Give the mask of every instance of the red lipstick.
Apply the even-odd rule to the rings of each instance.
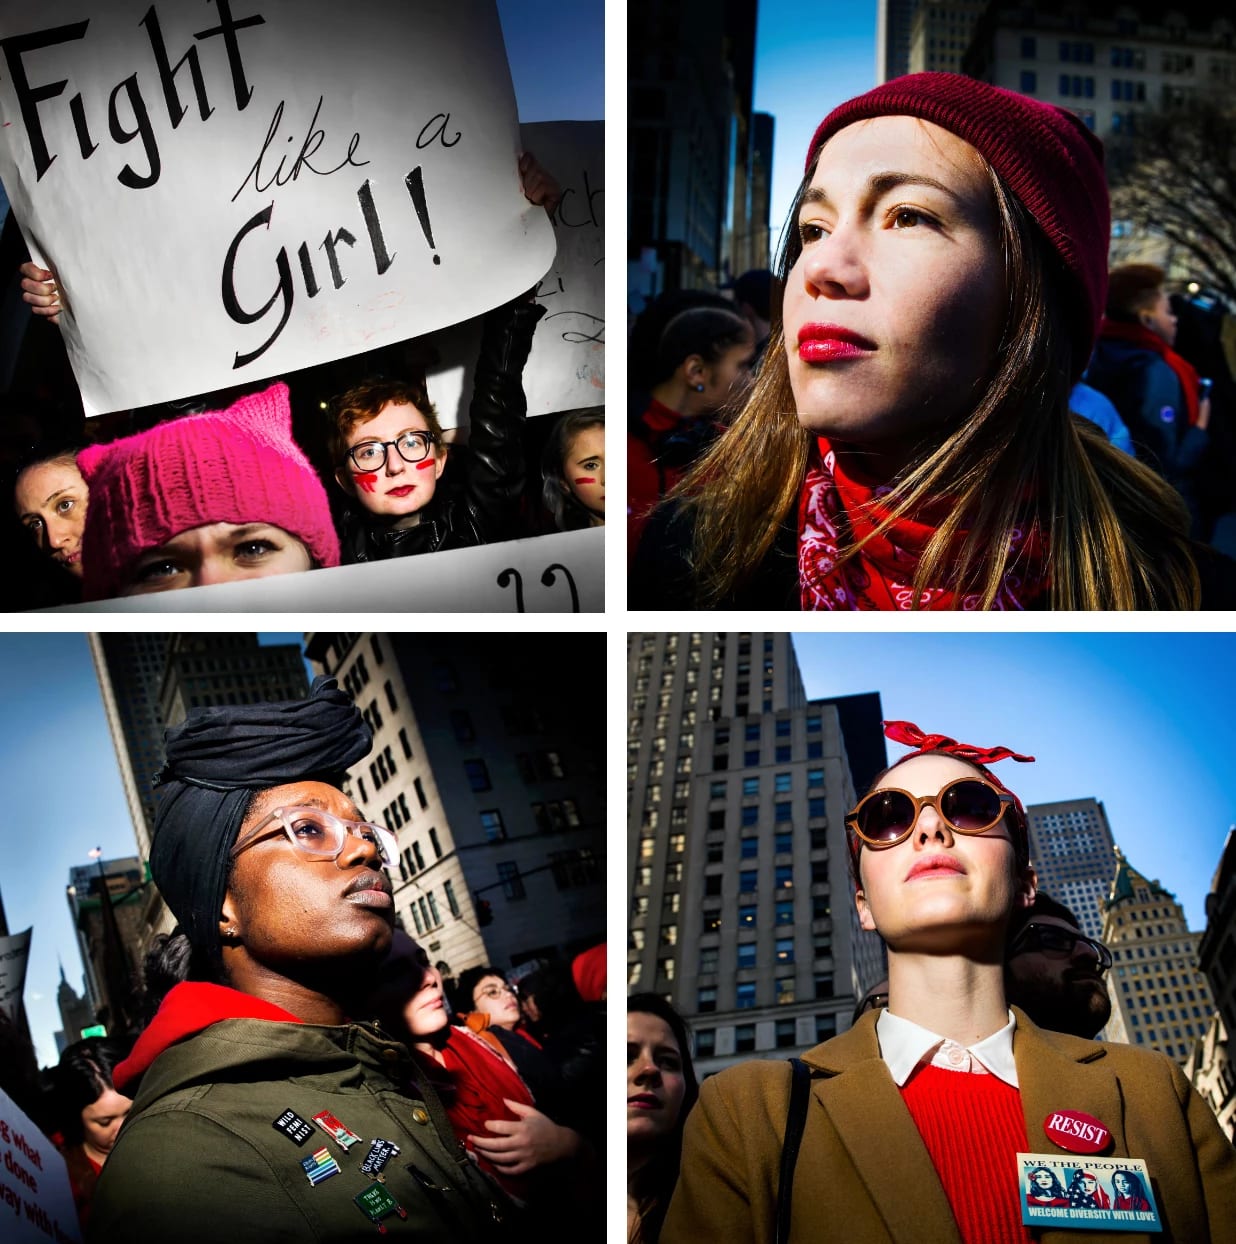
[[[857,333],[837,325],[814,323],[807,323],[800,328],[798,334],[798,350],[800,358],[805,362],[815,364],[842,361],[859,357],[876,349],[875,343]]]
[[[387,490],[387,495],[401,498],[410,494],[414,490],[414,486],[410,485],[405,485]]]
[[[918,860],[905,876],[907,881],[922,877],[944,877],[965,875],[965,870],[960,861],[954,857],[946,854],[937,854]]]

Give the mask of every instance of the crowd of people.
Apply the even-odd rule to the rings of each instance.
[[[305,701],[196,710],[169,733],[150,861],[151,876],[178,923],[174,933],[157,938],[145,966],[144,1026],[125,1040],[91,1038],[64,1050],[52,1099],[5,1070],[4,1088],[62,1148],[86,1239],[98,1242],[238,1239],[354,1240],[375,1227],[446,1241],[490,1238],[494,1230],[555,1240],[602,1234],[605,950],[601,944],[569,960],[539,959],[513,970],[481,963],[446,981],[425,948],[396,926],[389,869],[399,868],[394,834],[368,821],[340,787],[346,771],[372,749],[370,728],[334,679],[321,678]]]
[[[1074,912],[1037,890],[1023,805],[989,767],[1000,760],[1031,761],[1006,747],[977,747],[890,721],[885,733],[912,749],[876,779],[845,820],[855,902],[861,928],[879,934],[887,948],[889,976],[860,1001],[851,1029],[790,1062],[768,1059],[738,1063],[699,1085],[683,1020],[657,995],[629,997],[627,1058],[628,1240],[792,1241],[833,1237],[842,1223],[846,1240],[958,1240],[968,1244],[1041,1238],[1029,1209],[1061,1211],[1054,1224],[1105,1230],[1123,1229],[1113,1212],[1157,1216],[1163,1238],[1219,1242],[1236,1231],[1236,1153],[1211,1111],[1171,1059],[1147,1048],[1096,1042],[1111,1012],[1103,977],[1113,961],[1107,947],[1082,933]],[[1052,1123],[1061,1113],[1094,1126],[1098,1143],[1075,1143]]]
[[[11,510],[37,554],[12,590],[14,608],[112,598],[462,548],[523,536],[604,525],[604,411],[600,407],[529,421],[522,378],[543,309],[529,293],[484,315],[469,407],[467,439],[448,439],[425,385],[423,353],[415,343],[385,351],[381,374],[366,374],[322,403],[297,398],[297,376],[250,391],[211,394],[106,419],[90,430],[84,420],[26,446],[7,445]],[[23,296],[34,313],[55,324],[62,312],[53,274],[29,262],[22,267]],[[526,196],[551,211],[561,194],[556,184],[527,152],[518,166]]]
[[[630,605],[637,608],[887,609],[1223,609],[1236,602],[1236,494],[1236,393],[1231,360],[1211,327],[1179,341],[1161,270],[1142,264],[1109,269],[1110,211],[1102,145],[1077,114],[958,74],[920,73],[898,77],[838,106],[821,122],[806,151],[804,174],[760,318],[773,327],[756,369],[748,374],[761,338],[742,293],[665,293],[642,312],[631,330],[630,388],[641,400],[628,412]]]

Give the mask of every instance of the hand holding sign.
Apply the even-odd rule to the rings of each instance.
[[[52,271],[67,297],[60,324],[87,408],[100,411],[143,405],[268,377],[391,343],[481,314],[534,285],[551,263],[554,243],[549,222],[520,195],[514,101],[494,0],[425,0],[411,7],[385,0],[212,0],[217,21],[203,21],[202,5],[173,0],[57,1],[54,18],[40,0],[0,0],[0,174],[38,271],[25,279],[42,286]],[[54,319],[50,291],[26,287],[29,304]]]

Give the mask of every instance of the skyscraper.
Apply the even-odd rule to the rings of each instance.
[[[317,632],[306,636],[306,653],[317,669],[337,676],[374,731],[374,750],[350,772],[347,792],[369,817],[395,831],[402,861],[394,881],[397,918],[449,977],[483,962],[507,969],[538,958],[567,957],[604,939],[604,636],[509,634],[496,635],[374,634]]]
[[[1148,1045],[1183,1063],[1191,1052],[1195,1039],[1205,1034],[1214,1010],[1211,988],[1198,966],[1198,949],[1202,934],[1189,932],[1181,905],[1157,880],[1148,880],[1115,849],[1117,867],[1104,907],[1100,937],[1112,951],[1114,964],[1108,980],[1114,1008],[1108,1030],[1110,1039]]]
[[[856,929],[842,823],[856,793],[850,751],[872,760],[871,720],[882,758],[878,695],[807,702],[789,635],[759,632],[632,633],[628,640],[629,733],[628,744],[630,920],[627,987],[667,994],[693,1027],[700,1069],[705,1074],[752,1052],[805,1049],[848,1026],[856,995],[884,973],[879,943]]]
[[[1103,804],[1092,797],[1028,806],[1026,810],[1029,828],[1031,862],[1036,869],[1039,886],[1072,910],[1079,920],[1082,931],[1092,937],[1099,937],[1103,926],[1102,905],[1106,899],[1116,868],[1113,837]]]

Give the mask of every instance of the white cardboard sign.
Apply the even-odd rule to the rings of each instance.
[[[524,378],[530,416],[604,404],[604,121],[536,123],[520,126],[524,146],[562,184],[563,196],[553,215],[557,254],[552,267],[538,284],[536,298],[548,310],[537,329]]]
[[[286,613],[291,628],[300,627],[305,612],[326,613],[598,613],[604,610],[604,528],[594,528],[456,550],[145,595],[57,608],[42,612]]]
[[[79,1244],[80,1230],[64,1160],[49,1140],[12,1101],[7,1094],[0,1091],[0,1239],[13,1244]]]
[[[552,217],[558,250],[551,269],[538,283],[536,297],[548,310],[537,326],[523,379],[529,417],[604,405],[604,121],[527,123],[519,126],[523,147],[559,182],[564,194]],[[434,343],[440,362],[427,373],[427,389],[445,429],[465,427],[481,333],[480,319],[473,319],[436,333]]]
[[[21,1005],[24,988],[32,927],[22,932],[0,938],[0,1008],[14,1020]]]
[[[56,273],[67,309],[60,324],[87,410],[103,412],[251,382],[409,338],[480,314],[535,285],[552,263],[555,243],[546,213],[522,197],[516,164],[520,145],[513,91],[494,0],[154,0],[0,0],[0,174],[35,260]]]

